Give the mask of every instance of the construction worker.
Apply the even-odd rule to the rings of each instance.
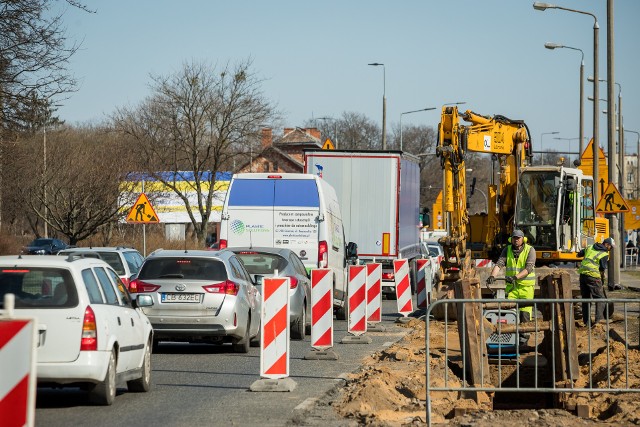
[[[499,272],[501,268],[506,267],[505,280],[507,284],[505,288],[505,293],[508,299],[534,299],[535,279],[534,269],[536,257],[536,251],[532,246],[527,244],[523,231],[515,229],[509,241],[511,243],[504,248],[491,273],[487,280],[488,285],[495,283],[495,277]],[[527,322],[531,320],[532,311],[532,307],[519,307],[520,322]],[[529,334],[520,333],[520,344],[528,342]]]
[[[580,275],[579,279],[581,296],[584,299],[605,299],[603,286],[604,280],[604,276],[608,263],[608,253],[615,245],[614,239],[610,238],[605,238],[602,243],[596,243],[580,251],[577,255],[579,257],[584,257],[578,270]],[[590,303],[582,303],[582,312],[583,322],[585,326],[594,325],[604,320],[605,303],[596,303],[595,316],[595,321],[591,324],[590,307]]]

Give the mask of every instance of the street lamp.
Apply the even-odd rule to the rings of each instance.
[[[541,133],[540,144],[541,160],[541,164],[543,164],[543,157],[544,153],[543,146],[543,136],[546,135],[555,135],[561,133],[557,131],[553,131],[555,132],[549,132]]]
[[[563,7],[547,3],[540,2],[536,2],[532,5],[535,10],[544,11],[547,9],[556,9],[588,15],[594,18],[593,34],[594,38],[593,43],[594,67],[593,66],[595,79],[593,83],[593,95],[596,100],[599,98],[598,83],[598,45],[599,25],[596,16],[592,13]],[[598,166],[599,128],[599,116],[598,112],[599,108],[597,100],[595,101],[593,108],[593,175],[594,183],[598,182]],[[599,202],[597,185],[594,185],[593,193],[595,203]]]
[[[386,150],[387,146],[386,145],[386,71],[385,67],[383,63],[379,63],[369,63],[368,66],[382,66],[383,70],[383,107],[382,130],[382,150]]]
[[[580,143],[579,147],[580,155],[581,155],[584,149],[583,143],[584,135],[584,105],[583,101],[584,97],[584,53],[581,49],[573,47],[547,42],[544,47],[551,50],[559,48],[563,48],[580,51],[582,56],[580,68],[580,91],[579,95],[580,99],[579,122],[579,139]]]
[[[637,200],[640,196],[640,140],[640,133],[636,131],[632,130],[626,130],[625,128],[624,132],[633,133],[637,135],[636,161],[635,182],[636,182],[635,197]]]
[[[329,121],[333,121],[334,125],[334,148],[336,149],[338,148],[337,129],[337,120],[331,117],[319,117],[315,119],[318,120],[322,120]]]
[[[435,110],[435,107],[429,107],[423,109],[415,110],[401,113],[400,116],[400,151],[404,150],[403,149],[403,134],[402,117],[403,115],[425,111]]]

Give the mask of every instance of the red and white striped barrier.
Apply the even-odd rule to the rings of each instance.
[[[476,259],[475,262],[475,266],[478,267],[493,267],[494,264],[493,263],[490,259]]]
[[[413,312],[413,307],[410,282],[408,259],[393,260],[395,283],[398,311],[399,313],[406,317]]]
[[[20,427],[34,425],[35,397],[36,383],[36,358],[35,354],[37,343],[36,323],[35,319],[0,319],[0,368],[2,372],[0,382],[0,424],[4,427]]]
[[[417,308],[427,308],[430,303],[433,278],[432,270],[434,266],[430,259],[419,259],[417,262],[417,284],[416,288],[417,298]]]
[[[333,347],[333,288],[331,269],[315,269],[311,271],[311,301],[312,305],[311,320],[312,325],[311,330],[311,347],[318,350],[321,350]]]
[[[289,299],[289,278],[274,277],[270,278],[264,278],[262,287],[263,293],[261,324],[261,332],[260,373],[261,377],[272,379],[284,378],[289,376],[289,348],[290,344],[289,333],[289,318],[290,314]]]
[[[366,333],[367,329],[367,324],[366,319],[367,315],[366,276],[366,266],[362,265],[350,265],[348,272],[348,291],[349,305],[348,328],[348,332],[356,336]]]
[[[382,265],[379,263],[370,263],[366,265],[367,269],[367,275],[366,279],[367,287],[367,312],[368,316],[367,321],[371,323],[377,323],[381,322],[381,285]]]

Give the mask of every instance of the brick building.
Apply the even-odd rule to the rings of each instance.
[[[316,128],[285,128],[282,138],[274,140],[272,130],[273,129],[267,128],[262,129],[261,141],[262,143],[262,150],[253,157],[251,161],[246,163],[239,168],[237,172],[283,172],[302,173],[304,168],[303,161],[303,149],[322,148],[321,136],[320,131]]]

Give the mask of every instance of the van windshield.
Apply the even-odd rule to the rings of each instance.
[[[319,195],[315,180],[310,179],[298,180],[246,179],[236,179],[233,183],[229,196],[228,206],[281,206],[312,207],[319,208]]]

